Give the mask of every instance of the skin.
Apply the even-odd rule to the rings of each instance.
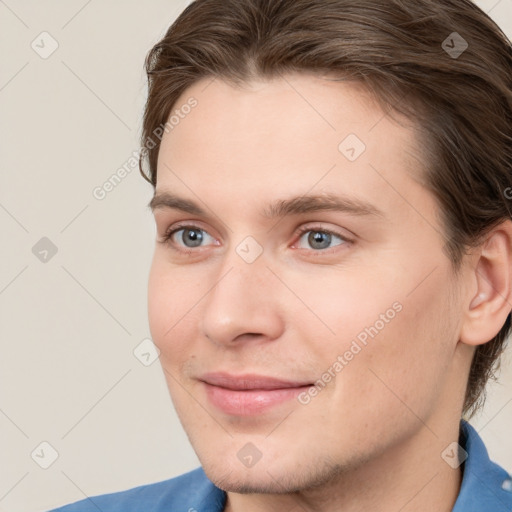
[[[390,511],[451,510],[459,490],[462,472],[447,465],[440,452],[457,439],[465,388],[474,347],[489,340],[498,332],[510,310],[510,222],[494,228],[484,243],[466,256],[457,275],[444,250],[436,199],[420,183],[422,160],[413,126],[391,120],[357,84],[334,82],[321,77],[299,74],[272,80],[254,80],[240,88],[208,77],[187,89],[175,106],[194,96],[199,104],[163,138],[159,155],[156,194],[170,192],[198,203],[208,214],[195,215],[172,208],[154,207],[157,241],[149,281],[149,322],[175,408],[208,477],[229,494],[225,511]],[[199,377],[206,372],[253,373],[284,379],[315,382],[349,349],[354,338],[398,302],[402,308],[306,406],[293,398],[258,415],[240,416],[223,413],[209,401]],[[271,201],[309,194],[346,196],[369,204],[380,212],[377,216],[323,210],[268,219],[261,212]],[[163,243],[164,234],[179,222],[204,230],[202,245],[193,248],[182,230]],[[350,132],[363,141],[367,149],[352,163],[337,148]],[[256,239],[264,252],[249,264],[235,250],[248,235]],[[236,455],[249,442],[261,452],[261,459],[248,469]],[[321,249],[307,237],[323,230],[339,233]],[[309,231],[299,236],[298,228],[311,226]]]

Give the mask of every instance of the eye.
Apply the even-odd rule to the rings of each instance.
[[[170,244],[168,245],[177,246],[177,250],[190,249],[201,247],[202,242],[210,240],[215,241],[215,239],[204,230],[195,225],[187,225],[185,226],[179,226],[165,233],[165,234],[160,242]],[[181,246],[184,249],[180,249]]]
[[[208,232],[196,225],[180,225],[174,226],[167,231],[159,242],[169,245],[174,250],[179,252],[190,253],[194,249],[199,249],[207,245],[220,245]],[[311,249],[315,252],[329,252],[326,250],[339,246],[352,242],[346,237],[340,233],[318,227],[305,226],[299,230],[299,240],[297,244],[299,249]]]
[[[319,228],[304,227],[299,231],[300,236],[299,243],[303,241],[309,245],[309,247],[298,247],[304,249],[312,248],[317,252],[350,242],[347,238],[340,234],[335,232],[318,227]],[[339,243],[332,245],[332,241],[339,240]]]

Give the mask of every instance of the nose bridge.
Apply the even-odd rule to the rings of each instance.
[[[265,338],[278,338],[282,325],[282,321],[276,295],[271,293],[271,283],[272,273],[268,270],[262,250],[257,247],[254,240],[244,240],[225,256],[213,286],[205,299],[202,321],[203,332],[211,341],[221,344],[229,344],[241,335],[250,333],[259,335]]]

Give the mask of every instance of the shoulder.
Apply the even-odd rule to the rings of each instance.
[[[194,510],[203,512],[222,512],[225,501],[225,493],[214,485],[206,476],[201,467],[188,473],[164,481],[140,486],[123,491],[90,497],[68,505],[55,509],[49,512],[96,512],[100,510],[104,512],[148,512],[161,512],[171,510],[178,512],[194,512]]]

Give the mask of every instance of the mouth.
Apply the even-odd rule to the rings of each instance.
[[[202,382],[208,401],[216,408],[229,415],[246,416],[260,414],[283,403],[293,399],[313,385],[313,383],[304,381],[290,381],[255,374],[233,375],[225,373],[208,373],[197,379]]]

